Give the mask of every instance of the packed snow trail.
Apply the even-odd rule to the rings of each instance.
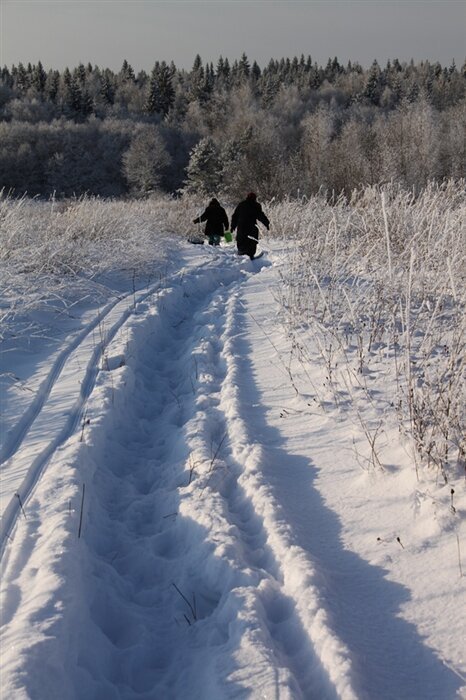
[[[416,630],[396,614],[408,592],[384,578],[383,573],[343,547],[338,520],[312,484],[315,467],[299,441],[309,417],[297,411],[292,427],[272,418],[273,406],[299,405],[287,369],[287,339],[268,335],[275,322],[271,290],[277,279],[267,259],[251,262],[213,250],[205,264],[205,254],[195,251],[183,274],[139,304],[108,348],[107,362],[98,376],[89,399],[81,443],[76,431],[60,442],[26,504],[27,519],[18,520],[5,552],[3,684],[13,698],[98,700],[219,699],[223,698],[374,699],[454,698],[459,682],[423,643]]]
[[[53,453],[75,430],[83,415],[83,408],[91,393],[108,345],[134,310],[134,305],[153,295],[160,282],[139,293],[132,292],[119,296],[107,304],[58,354],[45,378],[41,383],[32,401],[16,424],[7,434],[0,449],[0,467],[2,471],[2,486],[0,494],[1,519],[0,526],[0,553],[2,553],[7,538],[21,510],[22,501],[26,501],[42,471]],[[86,368],[82,370],[80,366],[84,350],[89,358]],[[48,400],[55,407],[54,411],[43,410]],[[57,421],[56,405],[60,405],[62,419]]]
[[[163,335],[153,327],[139,352],[134,398],[106,450],[107,469],[98,468],[93,488],[97,501],[89,516],[104,533],[91,543],[96,555],[95,577],[107,583],[89,606],[99,633],[80,662],[92,678],[87,694],[94,693],[94,683],[102,674],[101,658],[96,661],[93,649],[110,640],[114,666],[97,693],[108,693],[106,686],[118,686],[123,697],[236,697],[259,679],[265,697],[333,697],[333,690],[294,609],[294,600],[282,590],[280,570],[261,517],[254,512],[254,504],[236,483],[241,468],[232,455],[231,443],[241,439],[241,428],[230,422],[221,405],[228,367],[224,355],[225,339],[238,331],[233,327],[236,280],[220,289],[219,282],[227,279],[225,268],[207,277],[203,272],[192,291],[188,284],[181,299],[179,289],[164,298],[164,312],[155,323],[163,326]],[[255,448],[243,436],[243,449]],[[128,589],[134,605],[128,611]],[[219,647],[212,660],[211,646]],[[85,687],[85,676],[78,684]]]

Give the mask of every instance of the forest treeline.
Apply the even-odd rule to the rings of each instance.
[[[197,56],[190,71],[178,69],[173,63],[156,62],[151,72],[135,72],[126,60],[119,72],[81,64],[72,70],[45,70],[40,62],[0,69],[0,187],[16,194],[70,196],[86,193],[103,196],[145,195],[155,190],[173,193],[183,191],[222,195],[235,198],[254,188],[262,198],[310,195],[320,190],[332,193],[349,192],[360,185],[394,181],[419,191],[428,181],[466,178],[466,65],[443,67],[439,63],[390,61],[382,68],[376,61],[367,69],[353,62],[342,66],[335,57],[324,68],[306,57],[270,61],[263,69],[243,55],[232,63],[220,56],[215,66]]]

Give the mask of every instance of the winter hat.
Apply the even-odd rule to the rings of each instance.
[[[258,199],[257,198],[256,194],[254,192],[250,192],[247,196],[247,199],[254,200]]]

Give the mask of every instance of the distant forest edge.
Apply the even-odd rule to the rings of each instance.
[[[430,181],[466,178],[466,61],[459,70],[454,63],[446,68],[437,63],[401,63],[395,59],[382,68],[375,60],[367,70],[356,63],[340,64],[336,57],[321,68],[308,57],[272,60],[263,70],[244,55],[232,63],[220,57],[215,67],[197,56],[190,71],[177,69],[173,63],[156,62],[152,71],[136,73],[125,60],[119,72],[82,64],[74,69],[45,71],[41,63],[4,67],[0,72],[0,189],[17,195],[69,197],[90,194],[106,197],[143,196],[154,191],[172,193],[183,191],[237,198],[253,188],[263,199],[310,195],[318,191],[347,194],[362,185],[395,182],[419,192]]]

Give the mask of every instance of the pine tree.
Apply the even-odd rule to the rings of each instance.
[[[60,85],[60,76],[59,72],[55,70],[56,71],[50,71],[46,78],[45,91],[46,98],[55,104],[59,91]]]
[[[368,75],[364,92],[364,97],[368,98],[374,105],[378,105],[380,100],[381,90],[382,88],[381,83],[380,68],[377,61],[375,60],[372,65]]]
[[[338,75],[342,72],[342,69],[336,56],[333,60],[332,62],[332,66],[333,80],[335,80]]]
[[[260,86],[261,99],[261,103],[264,109],[271,106],[279,90],[280,83],[277,75],[271,73],[267,73],[262,75]]]
[[[216,78],[220,78],[224,76],[224,72],[225,66],[224,61],[222,55],[220,55],[220,56],[217,63],[216,74]]]
[[[219,152],[213,140],[209,137],[205,137],[194,147],[190,153],[190,158],[187,170],[187,178],[185,184],[185,191],[211,195],[218,192],[221,180],[221,162]]]
[[[29,76],[23,64],[20,62],[17,67],[16,84],[17,88],[22,92],[26,92],[30,86],[30,81]]]
[[[253,135],[253,131],[250,126],[238,137],[228,140],[221,149],[220,156],[220,165],[221,169],[219,186],[221,186],[221,191],[228,196],[238,196],[238,191],[237,180],[242,180],[241,172],[243,163],[246,156],[248,146]]]
[[[158,83],[157,79],[153,74],[149,83],[144,109],[146,113],[151,115],[155,114],[159,111],[158,108],[159,102]]]
[[[308,75],[308,79],[309,87],[314,90],[318,90],[322,83],[322,78],[320,74],[319,69],[315,63],[310,69]]]
[[[290,77],[293,82],[297,80],[299,72],[299,64],[297,56],[293,57],[293,58],[291,62],[290,69]]]
[[[239,64],[237,60],[235,60],[232,65],[231,67],[230,78],[230,82],[232,86],[238,85],[239,83]]]
[[[145,107],[145,111],[149,114],[160,114],[165,117],[174,101],[175,93],[172,84],[172,74],[170,69],[165,62],[159,63],[157,61],[152,72],[149,84]]]
[[[206,66],[205,79],[205,87],[206,93],[210,96],[214,90],[215,86],[215,73],[212,62]]]
[[[400,73],[396,73],[391,85],[392,91],[394,98],[394,103],[395,105],[402,101],[404,94],[403,88],[403,84]]]
[[[37,65],[38,66],[34,66],[32,76],[32,85],[39,93],[43,93],[46,83],[47,75],[40,61],[39,61]]]
[[[83,117],[87,117],[93,113],[94,109],[94,102],[87,88],[84,88],[82,91],[80,105],[80,112]]]
[[[72,78],[71,73],[68,67],[66,67],[63,73],[63,81],[65,88],[69,88],[71,86]]]
[[[14,81],[12,74],[10,72],[6,66],[4,66],[1,70],[0,77],[2,84],[3,85],[10,88],[13,87]]]
[[[238,77],[240,81],[247,80],[250,75],[250,65],[247,57],[244,51],[238,64]]]
[[[86,82],[86,70],[83,64],[81,63],[80,63],[73,73],[74,76],[81,86],[84,86]]]
[[[189,77],[189,94],[188,94],[190,101],[198,101],[202,103],[206,101],[208,97],[208,90],[206,84],[206,77],[201,58],[199,54],[197,54]]]
[[[251,68],[251,78],[253,82],[257,82],[260,80],[261,74],[261,70],[259,66],[256,61],[254,61]]]
[[[69,113],[74,116],[81,112],[82,100],[82,93],[81,88],[76,76],[73,76],[70,83],[66,88],[65,95],[65,105]]]
[[[332,60],[329,58],[326,65],[324,73],[326,81],[327,79],[331,84],[333,81],[333,71]]]
[[[224,59],[221,55],[217,63],[215,78],[215,86],[221,89],[228,88],[230,83],[230,68],[229,64],[228,59]]]
[[[110,76],[110,71],[106,70],[102,77],[100,93],[102,99],[105,104],[109,105],[113,105],[115,96],[115,92],[114,88],[113,83]]]
[[[119,76],[122,82],[134,82],[135,78],[134,70],[125,58],[122,65]]]
[[[194,61],[192,69],[192,73],[193,71],[195,73],[202,70],[203,68],[202,60],[201,55],[197,54]]]

